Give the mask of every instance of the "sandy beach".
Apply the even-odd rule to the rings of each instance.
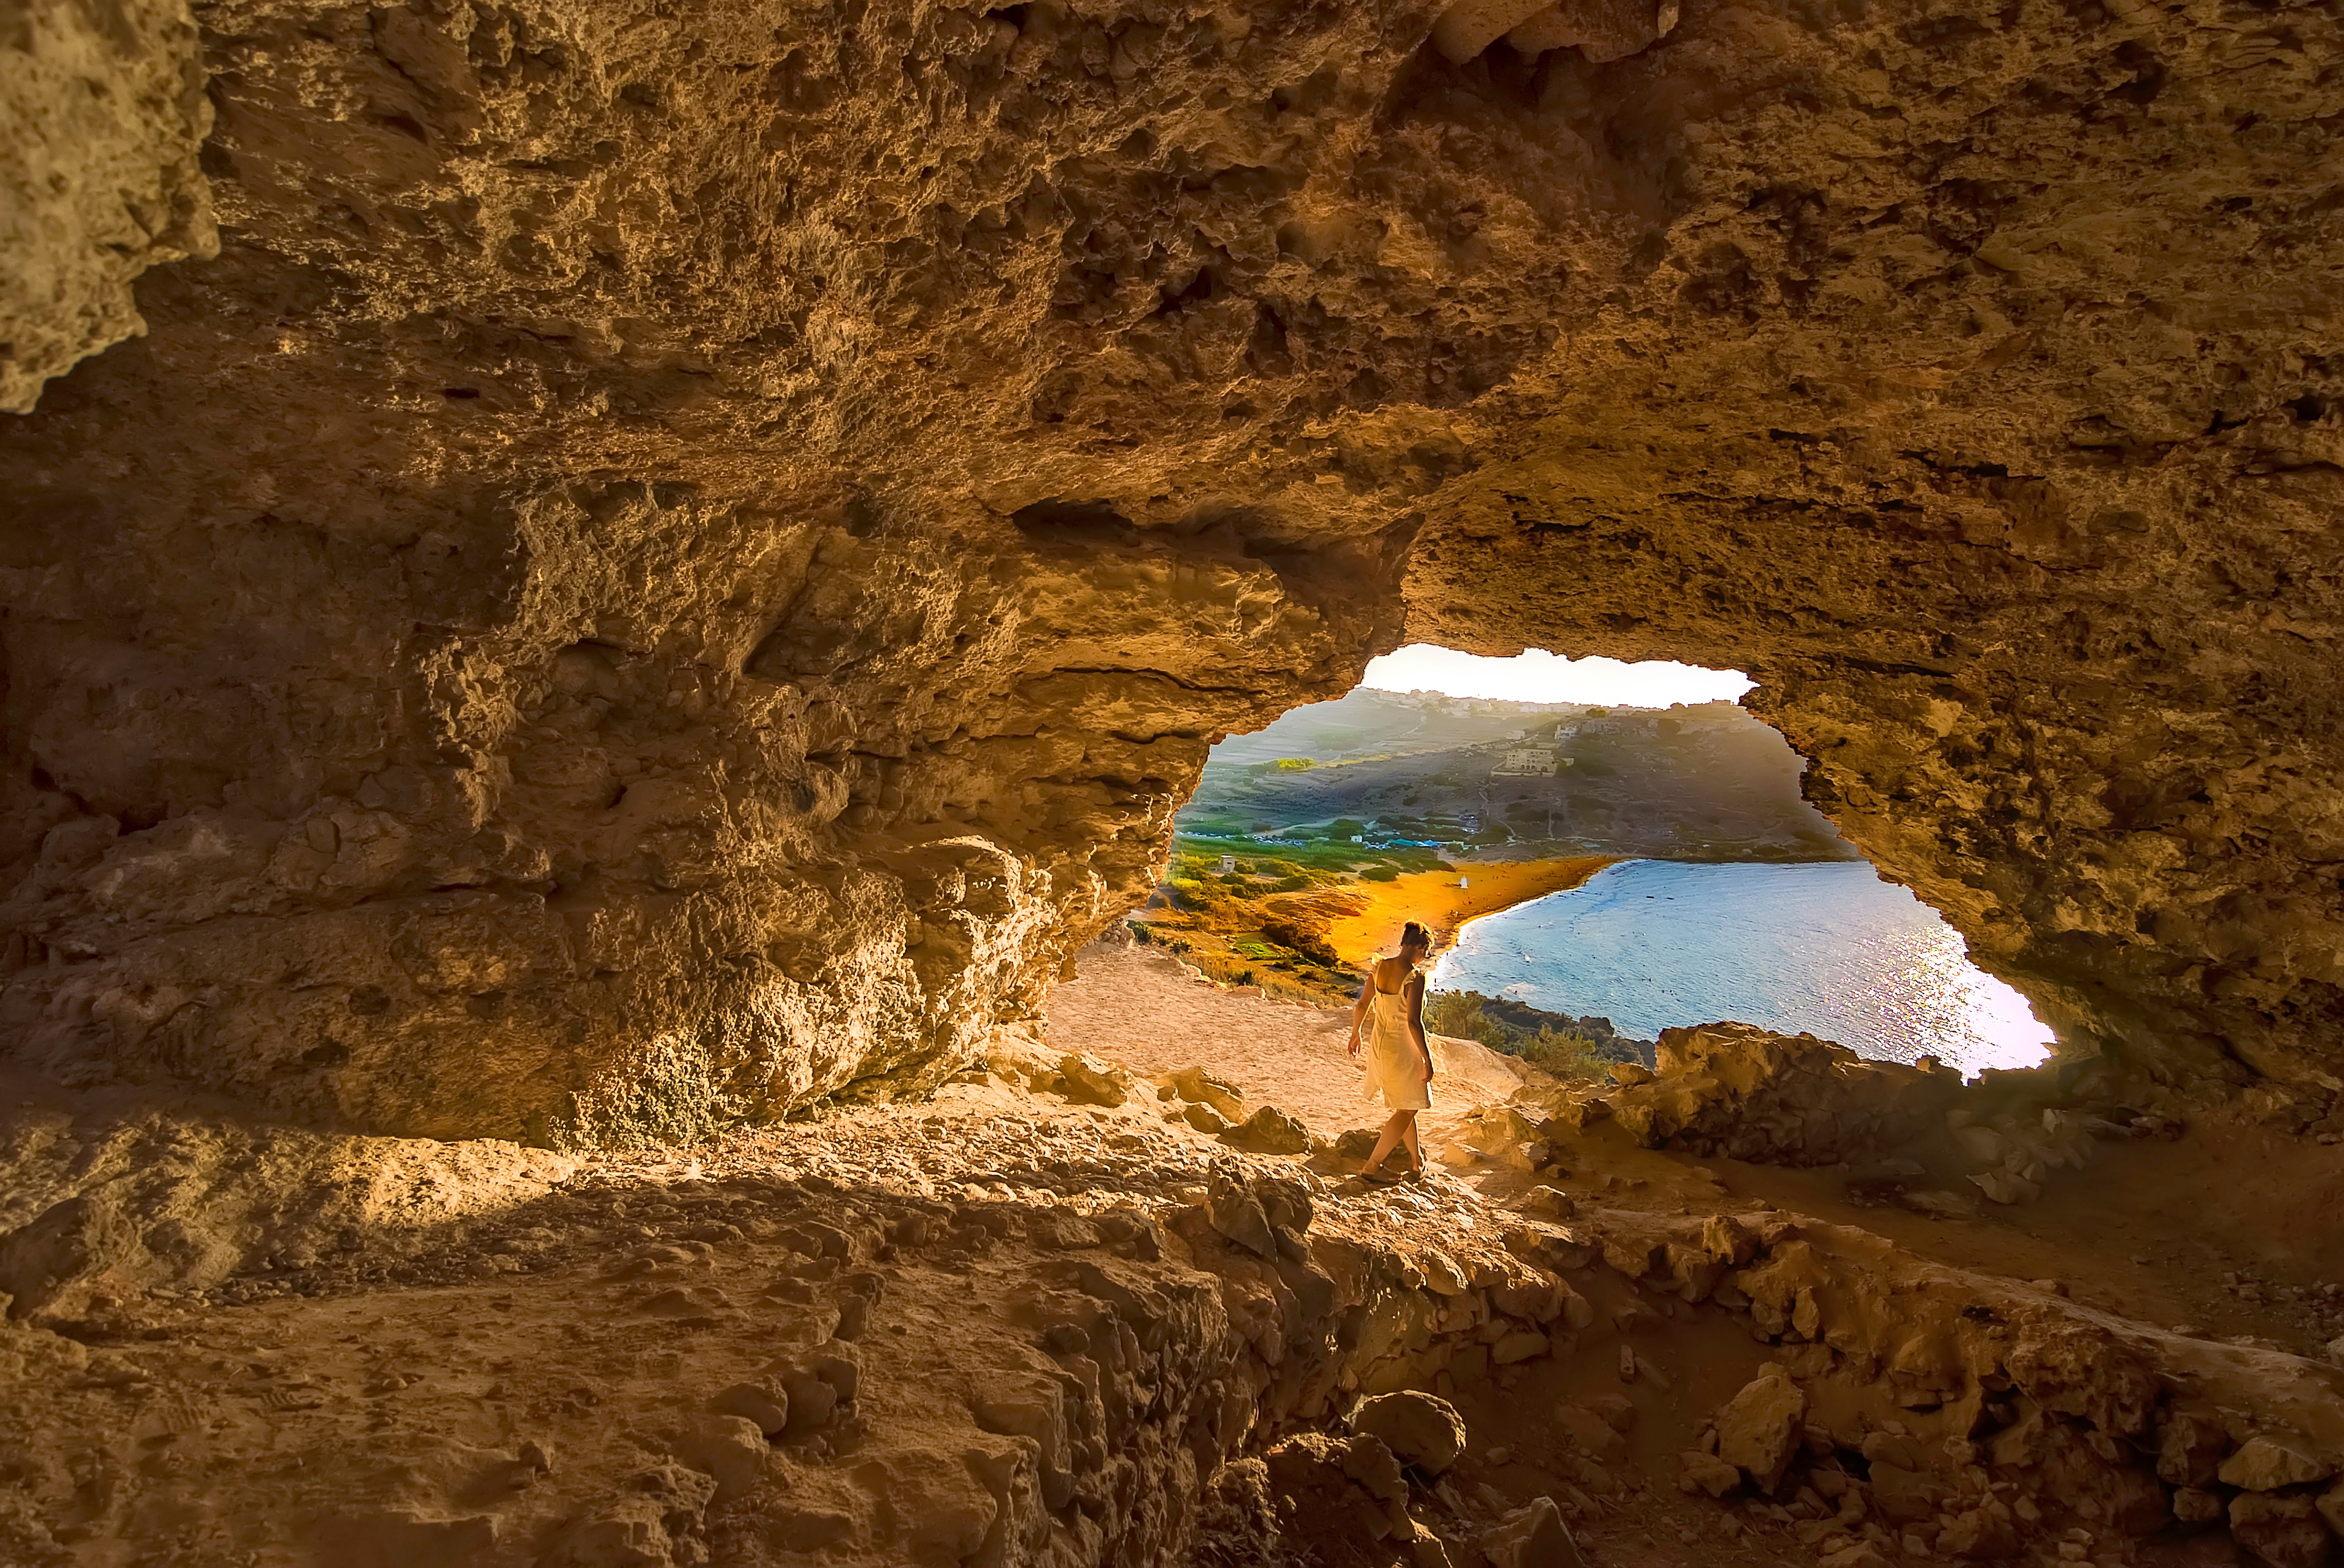
[[[1580,857],[1528,860],[1461,861],[1435,871],[1403,874],[1391,882],[1359,881],[1344,885],[1346,896],[1364,896],[1369,901],[1365,910],[1328,921],[1329,940],[1345,961],[1363,969],[1377,957],[1394,951],[1403,925],[1412,919],[1433,930],[1436,952],[1447,949],[1466,922],[1580,884],[1614,860],[1610,857]]]

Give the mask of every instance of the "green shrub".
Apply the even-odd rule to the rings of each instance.
[[[1379,882],[1394,882],[1400,873],[1399,868],[1389,865],[1377,865],[1367,869],[1359,873],[1361,879]]]
[[[1486,1013],[1482,998],[1476,993],[1446,992],[1428,996],[1423,1012],[1428,1030],[1456,1038],[1473,1039],[1491,1049],[1511,1053],[1516,1032]]]
[[[1519,1050],[1512,1053],[1557,1077],[1599,1081],[1608,1075],[1612,1058],[1604,1054],[1597,1042],[1586,1036],[1543,1026],[1536,1034],[1522,1039]]]
[[[1477,992],[1444,992],[1428,995],[1423,1014],[1428,1030],[1452,1037],[1476,1040],[1491,1050],[1520,1058],[1557,1077],[1597,1080],[1607,1076],[1612,1061],[1624,1059],[1618,1046],[1609,1046],[1572,1031],[1542,1025],[1536,1032],[1512,1028],[1486,1011],[1485,1000]]]

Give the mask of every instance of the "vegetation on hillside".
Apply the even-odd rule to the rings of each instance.
[[[1349,841],[1363,829],[1357,820],[1339,820],[1323,829],[1288,829],[1272,841],[1237,843],[1183,832],[1177,836],[1169,869],[1159,894],[1129,922],[1139,940],[1162,944],[1222,984],[1261,986],[1266,992],[1327,1005],[1349,1004],[1357,990],[1358,974],[1343,962],[1328,939],[1328,921],[1359,910],[1360,900],[1342,890],[1353,879],[1390,880],[1405,871],[1432,870],[1443,865],[1438,852],[1423,848],[1371,848]]]
[[[1637,1060],[1634,1050],[1618,1040],[1600,1040],[1575,1030],[1543,1022],[1532,1030],[1511,1025],[1489,1010],[1488,1000],[1476,991],[1431,993],[1426,999],[1424,1016],[1427,1029],[1435,1033],[1476,1040],[1494,1050],[1516,1057],[1561,1078],[1602,1079],[1614,1062]]]
[[[1359,690],[1339,701],[1294,711],[1254,735],[1230,737],[1215,749],[1195,797],[1181,809],[1166,881],[1131,922],[1138,937],[1167,947],[1215,980],[1325,1005],[1349,1005],[1359,980],[1331,939],[1390,907],[1394,880],[1412,873],[1470,872],[1476,850],[1547,863],[1591,856],[1657,854],[1678,858],[1810,859],[1853,852],[1798,795],[1799,765],[1780,737],[1729,703],[1652,714],[1451,699]],[[1467,1033],[1566,1073],[1582,1066],[1571,1029],[1500,1016],[1498,1002]]]

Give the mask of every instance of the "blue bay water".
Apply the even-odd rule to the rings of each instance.
[[[2016,991],[1970,964],[1961,937],[1908,890],[1881,879],[1865,862],[1699,864],[1638,859],[1607,868],[1584,884],[1470,923],[1434,972],[1435,989],[1480,991],[1577,1016],[1607,1015],[1623,1034],[1651,1040],[1663,1028],[1734,1019],[1785,1033],[1810,1032],[1874,1058],[1908,1061],[1931,1053],[1969,1075],[1985,1067],[2026,1066],[2043,1059],[2051,1038]]]

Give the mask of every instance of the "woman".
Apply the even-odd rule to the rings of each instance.
[[[1430,934],[1413,920],[1404,928],[1398,954],[1379,960],[1369,971],[1354,1010],[1349,1052],[1355,1060],[1362,1057],[1361,1025],[1372,1013],[1373,1028],[1365,1053],[1367,1095],[1380,1098],[1391,1111],[1372,1152],[1359,1174],[1369,1180],[1380,1180],[1380,1168],[1397,1142],[1405,1146],[1410,1161],[1409,1178],[1421,1179],[1422,1163],[1415,1123],[1417,1112],[1430,1107],[1429,1086],[1433,1070],[1420,1014],[1426,980],[1418,968],[1430,947]]]

